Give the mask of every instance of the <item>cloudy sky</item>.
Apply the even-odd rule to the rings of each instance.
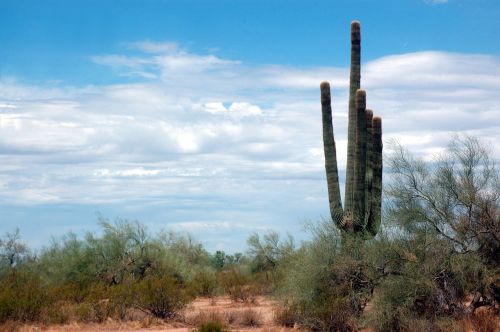
[[[329,217],[323,161],[319,85],[325,79],[332,84],[333,117],[342,182],[345,168],[350,21],[359,18],[362,26],[362,87],[367,90],[368,106],[383,118],[384,141],[396,137],[412,151],[429,159],[443,149],[454,133],[469,133],[489,141],[498,159],[500,130],[500,3],[495,0],[314,1],[138,1],[54,1],[0,0],[0,234],[19,227],[25,241],[36,248],[49,243],[50,237],[72,232],[98,231],[98,217],[139,220],[154,232],[164,228],[190,233],[210,250],[243,251],[248,234],[273,230],[305,239],[303,223]]]

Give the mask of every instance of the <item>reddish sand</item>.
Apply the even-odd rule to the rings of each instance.
[[[217,297],[212,299],[208,298],[198,298],[187,307],[182,313],[182,318],[177,322],[165,322],[147,317],[143,317],[133,321],[123,322],[115,321],[111,319],[101,324],[75,323],[54,326],[46,326],[28,325],[21,327],[19,331],[24,332],[45,331],[49,332],[76,331],[80,332],[85,331],[97,331],[101,332],[110,331],[133,331],[156,332],[162,331],[173,332],[190,332],[194,330],[197,324],[201,321],[205,321],[215,318],[227,322],[229,319],[231,331],[275,332],[297,331],[296,329],[280,327],[275,325],[274,320],[274,313],[277,305],[270,299],[263,297],[259,297],[252,303],[236,303],[232,301],[227,297]],[[248,316],[250,311],[254,312],[249,314],[257,318],[258,326],[248,326],[248,323],[244,323],[244,317]]]

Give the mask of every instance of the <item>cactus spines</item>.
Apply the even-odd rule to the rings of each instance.
[[[320,86],[321,94],[324,151],[330,210],[332,219],[341,230],[359,235],[364,238],[371,238],[377,234],[381,220],[382,166],[382,136],[381,118],[373,115],[373,111],[366,108],[366,92],[360,89],[360,22],[354,21],[351,25],[351,69],[349,103],[348,142],[348,150],[346,174],[345,201],[344,209],[342,205],[339,185],[335,143],[333,131],[330,86],[328,82],[322,82]]]

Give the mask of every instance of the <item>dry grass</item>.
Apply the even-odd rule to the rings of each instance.
[[[275,309],[274,314],[274,321],[277,325],[287,327],[294,327],[296,324],[298,319],[297,315],[292,309],[288,308],[285,308],[279,307]]]
[[[239,315],[237,320],[240,326],[249,327],[260,327],[263,323],[262,317],[261,317],[260,313],[255,310],[249,308],[239,312]]]
[[[172,332],[191,332],[205,324],[211,322],[220,323],[231,331],[250,332],[281,332],[298,331],[292,327],[280,326],[275,322],[275,314],[278,310],[276,303],[264,297],[258,297],[257,304],[234,302],[228,296],[213,298],[199,298],[190,304],[182,313],[182,319],[175,321],[166,321],[133,311],[127,312],[125,320],[113,319],[109,318],[99,323],[92,321],[84,321],[75,319],[74,312],[77,308],[70,306],[66,307],[70,319],[62,325],[54,324],[47,325],[33,324],[23,324],[15,322],[8,322],[0,327],[0,332],[5,331],[33,332],[37,331],[54,332],[82,332],[101,331],[124,331],[157,332],[163,331]],[[89,316],[90,320],[99,320]]]
[[[201,326],[208,323],[216,323],[233,327],[259,327],[263,325],[263,319],[261,316],[260,312],[250,308],[242,309],[237,308],[235,309],[229,310],[222,312],[218,310],[216,311],[201,311],[185,316],[184,320],[186,324],[193,326]]]
[[[227,314],[219,311],[201,311],[194,314],[185,317],[185,322],[192,326],[200,326],[212,322],[219,323],[223,325],[227,325],[228,323]]]
[[[464,330],[468,332],[496,332],[500,331],[500,318],[499,316],[487,311],[479,311],[470,317],[466,318],[461,321],[461,324]]]

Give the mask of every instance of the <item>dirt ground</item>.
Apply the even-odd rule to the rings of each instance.
[[[128,331],[151,332],[193,332],[200,323],[215,320],[229,324],[231,331],[251,332],[285,332],[298,331],[298,329],[277,326],[274,321],[275,312],[278,308],[277,304],[269,298],[263,297],[257,297],[252,303],[235,303],[227,297],[217,297],[215,298],[198,298],[185,308],[176,321],[166,322],[140,312],[131,313],[131,320],[123,322],[110,319],[103,323],[74,323],[63,325],[42,326],[38,325],[28,325],[20,326],[16,324],[11,325],[7,323],[0,327],[0,332],[7,331],[33,332],[37,331],[58,332],[66,331],[71,332],[89,332],[93,331],[100,332]],[[472,332],[481,330],[473,322],[469,322],[463,326],[465,331]],[[373,329],[365,328],[359,332],[373,332]],[[500,318],[496,322],[500,328]]]
[[[41,331],[52,332],[73,331],[77,332],[88,331],[109,332],[114,331],[173,332],[192,332],[200,322],[214,319],[228,322],[232,331],[236,331],[269,332],[274,331],[278,332],[297,331],[291,328],[286,328],[278,326],[274,323],[274,314],[277,307],[275,302],[265,297],[259,297],[250,303],[236,303],[232,301],[227,297],[217,297],[215,298],[198,298],[188,306],[182,313],[182,318],[175,322],[164,322],[160,320],[152,319],[151,317],[138,315],[137,319],[132,321],[124,322],[115,321],[111,319],[101,324],[73,323],[64,325],[50,326],[24,325],[20,330],[22,332],[28,332]],[[251,323],[255,320],[255,324]]]

